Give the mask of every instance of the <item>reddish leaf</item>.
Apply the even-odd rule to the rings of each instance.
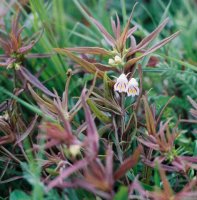
[[[114,179],[116,180],[120,179],[124,174],[125,176],[125,173],[135,165],[137,164],[138,160],[142,150],[142,148],[140,145],[134,152],[132,156],[126,159],[117,170],[114,175]]]
[[[91,54],[102,55],[106,56],[104,55],[111,55],[111,52],[99,47],[76,47],[72,48],[62,48],[67,50],[68,50],[68,51],[80,53],[85,54]]]
[[[100,22],[99,22],[93,18],[91,16],[92,21],[96,24],[97,27],[101,32],[108,43],[110,45],[113,47],[115,44],[115,40],[107,31]]]
[[[88,153],[90,153],[94,156],[97,155],[98,151],[99,143],[99,138],[95,124],[89,108],[86,102],[85,91],[85,89],[82,93],[82,104],[85,112],[85,116],[87,124],[87,132],[88,142],[87,140],[90,150],[89,148],[90,152]]]
[[[55,95],[46,88],[40,81],[25,68],[23,67],[21,67],[20,70],[22,76],[29,82],[42,91],[46,94],[52,97],[55,97]]]

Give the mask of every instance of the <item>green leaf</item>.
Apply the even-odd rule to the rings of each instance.
[[[158,165],[156,165],[156,167],[154,169],[154,181],[156,186],[159,187],[160,187],[160,177],[158,167]]]
[[[114,200],[127,200],[128,198],[128,188],[124,186],[121,186],[118,192],[118,194],[117,192],[114,198]]]
[[[95,102],[90,99],[88,99],[87,102],[92,111],[96,116],[99,120],[105,123],[107,123],[111,122],[111,118],[110,118],[103,112],[98,109],[95,103]]]
[[[13,200],[31,200],[30,196],[27,195],[27,194],[20,190],[15,190],[10,194],[10,198],[8,199]]]
[[[111,100],[112,98],[112,89],[110,87],[109,80],[109,76],[108,78],[107,73],[105,73],[103,78],[104,86],[104,94],[105,98],[108,98],[106,99]]]

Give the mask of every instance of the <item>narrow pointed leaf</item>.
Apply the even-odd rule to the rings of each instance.
[[[156,134],[155,121],[153,117],[153,115],[146,99],[144,95],[143,98],[144,105],[146,120],[146,124],[148,132],[150,135],[154,135]]]
[[[136,165],[140,156],[141,150],[142,152],[142,148],[140,145],[134,152],[132,156],[126,159],[117,170],[114,175],[114,179],[116,180],[120,179],[123,175],[125,175],[126,172],[134,166]]]
[[[87,123],[87,130],[88,142],[90,149],[91,152],[94,158],[95,154],[96,156],[98,152],[99,142],[99,138],[95,124],[89,108],[86,102],[85,91],[85,89],[82,93],[82,104],[84,109],[86,121]]]
[[[108,43],[109,45],[114,46],[115,44],[115,40],[114,39],[107,31],[100,22],[99,22],[93,18],[91,16],[91,19],[95,24],[97,27],[101,32]]]
[[[44,86],[40,81],[25,68],[23,67],[21,67],[20,71],[22,76],[29,82],[36,87],[42,91],[46,94],[52,97],[55,97],[55,95]]]
[[[24,140],[24,139],[28,137],[28,136],[33,130],[37,121],[38,117],[37,115],[36,115],[30,124],[26,131],[23,133],[19,139],[17,139],[16,144],[15,142],[14,146],[18,144]]]
[[[95,74],[97,70],[98,72],[98,77],[101,78],[103,77],[104,73],[102,71],[98,71],[95,65],[94,64],[87,61],[83,59],[76,56],[66,49],[55,48],[55,51],[62,54],[65,54],[71,59],[77,63],[87,71],[87,72]]]
[[[143,48],[147,46],[153,39],[155,39],[158,34],[163,30],[164,26],[168,23],[169,19],[167,17],[156,29],[145,38],[137,45],[137,48]]]
[[[111,52],[106,50],[102,48],[96,47],[76,47],[72,48],[62,48],[67,50],[68,50],[68,51],[80,53],[85,54],[91,54],[102,55],[106,56],[104,55],[111,55]]]
[[[30,85],[31,84],[28,84],[28,88],[31,94],[37,103],[42,106],[43,105],[49,110],[54,113],[57,113],[57,111],[56,107],[52,104],[46,101],[36,94],[36,93],[32,88]]]
[[[145,56],[150,55],[148,54],[152,53],[160,48],[169,42],[176,37],[178,37],[176,36],[180,33],[178,32],[176,32],[176,33],[166,38],[151,48],[149,49],[144,53],[140,56],[129,60],[126,64],[125,67],[125,71],[127,71],[130,67],[131,66],[137,62]]]
[[[137,4],[136,2],[132,10],[131,14],[125,27],[119,39],[118,40],[117,45],[120,51],[125,45],[128,33],[130,22],[133,16],[133,13],[135,8]]]
[[[111,122],[111,118],[105,114],[105,113],[98,109],[95,103],[95,102],[90,99],[88,99],[87,102],[92,111],[99,120],[105,123],[109,123]]]

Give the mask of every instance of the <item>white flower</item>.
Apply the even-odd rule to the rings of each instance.
[[[108,62],[109,65],[114,65],[114,63],[115,63],[113,59],[110,58]]]
[[[78,144],[72,144],[74,145],[70,145],[69,150],[72,156],[76,157],[80,152],[80,150],[81,146]]]
[[[127,92],[128,81],[126,75],[125,74],[121,74],[117,80],[114,86],[114,91],[117,91],[121,93],[122,92]]]
[[[127,94],[129,96],[135,97],[133,96],[139,95],[139,90],[138,83],[135,78],[131,78],[129,82],[128,81]]]
[[[16,62],[14,68],[15,66],[15,70],[18,70],[22,67],[17,63]]]
[[[117,64],[121,64],[122,62],[122,60],[120,56],[116,55],[114,58],[115,63]]]

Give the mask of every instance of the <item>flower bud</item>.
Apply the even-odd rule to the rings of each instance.
[[[110,58],[108,62],[109,65],[114,65],[114,63],[115,63],[113,59]]]
[[[78,144],[73,144],[75,145],[71,145],[69,148],[69,151],[72,156],[76,157],[80,152],[80,150],[81,146]]]
[[[22,67],[17,63],[16,62],[14,66],[16,71],[17,70],[18,70]]]
[[[114,59],[116,64],[121,64],[122,62],[122,60],[120,56],[116,55]]]

